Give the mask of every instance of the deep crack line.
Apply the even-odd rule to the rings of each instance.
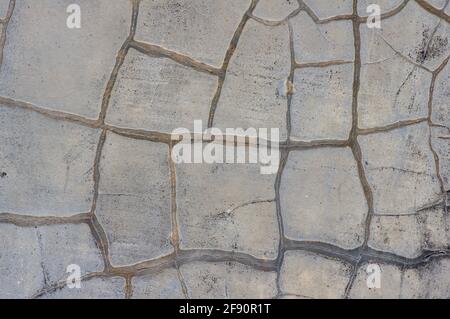
[[[3,53],[6,41],[7,30],[13,13],[14,11],[16,0],[10,0],[6,16],[1,22],[2,26],[1,25],[0,42],[0,71],[1,71],[3,63]]]
[[[226,53],[221,69],[221,73],[219,75],[217,88],[214,96],[212,100],[209,114],[208,119],[208,128],[213,127],[215,114],[221,94],[227,73],[228,67],[231,59],[237,47],[240,38],[242,34],[246,24],[250,18],[250,14],[251,15],[259,0],[252,0],[250,6],[244,14],[233,36],[229,46]]]

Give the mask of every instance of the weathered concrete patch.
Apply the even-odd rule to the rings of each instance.
[[[43,260],[42,263],[45,279],[49,284],[65,280],[70,275],[67,272],[67,266],[74,264],[80,266],[81,276],[93,272],[102,271],[104,267],[101,254],[92,236],[89,226],[85,224],[64,225],[44,226],[36,227],[36,234],[39,244]]]
[[[69,0],[58,1],[48,0],[39,1],[25,0],[16,2],[14,12],[7,33],[7,40],[0,77],[0,95],[29,102],[40,106],[94,118],[98,116],[103,95],[108,80],[115,63],[117,53],[128,35],[131,21],[131,2],[102,0],[97,1],[81,0],[77,2],[83,9],[82,16],[82,27],[78,29],[69,29],[66,25],[66,8],[73,2]]]
[[[212,1],[204,0],[198,1],[182,0],[146,0],[141,1],[139,18],[136,35],[136,39],[159,45],[166,48],[189,56],[199,61],[219,67],[221,66],[227,50],[236,29],[250,4],[249,0]]]
[[[212,248],[249,253],[260,258],[276,259],[279,236],[276,214],[274,185],[276,175],[261,175],[259,169],[259,165],[253,164],[178,164],[177,169],[177,205],[180,224],[181,238],[181,247],[186,249],[193,248]]]
[[[345,289],[350,277],[351,270],[351,266],[339,261],[325,258],[309,253],[297,251],[287,251],[285,255],[280,275],[280,288],[283,293],[312,298],[343,298]]]
[[[399,299],[424,299],[432,299],[449,298],[450,294],[450,283],[448,275],[450,268],[450,263],[448,259],[432,260],[428,264],[407,268],[403,270],[397,266],[385,264],[379,264],[381,272],[380,281],[381,285],[380,289],[368,288],[366,283],[368,274],[366,272],[367,264],[363,264],[359,270],[350,293],[350,298]]]
[[[440,208],[428,209],[413,215],[387,216],[375,216],[372,220],[370,232],[369,246],[375,249],[389,252],[409,258],[415,258],[421,255],[425,249],[430,250],[446,249],[450,245],[449,228],[450,220],[443,208],[443,204],[440,204]]]
[[[257,5],[253,12],[253,15],[259,18],[274,21],[281,21],[287,17],[299,7],[298,2],[294,0],[260,0]]]
[[[97,277],[91,279],[82,281],[80,290],[75,288],[71,289],[66,286],[62,288],[46,294],[39,298],[44,299],[125,299],[125,279],[121,277]]]
[[[272,298],[277,295],[276,286],[276,272],[262,271],[237,263],[228,262],[223,263],[194,262],[181,266],[181,271],[187,287],[189,297],[194,299],[199,298],[205,298],[250,299],[259,299]]]
[[[407,5],[397,14],[389,18],[382,21],[382,29],[375,28],[369,29],[365,25],[361,25],[361,34],[371,41],[362,42],[361,51],[362,60],[366,62],[372,62],[385,59],[396,52],[404,58],[420,65],[423,65],[433,70],[437,68],[445,59],[448,55],[450,47],[448,41],[449,25],[430,13],[423,9],[414,1],[409,1]]]
[[[374,209],[376,214],[406,214],[413,213],[435,202],[441,198],[439,185],[435,170],[435,163],[428,144],[429,129],[426,123],[417,124],[387,132],[358,137],[362,150],[363,162],[368,180],[373,192],[374,202]]]
[[[130,50],[121,69],[115,86],[113,90],[107,118],[107,122],[121,127],[136,128],[170,133],[176,128],[182,127],[191,128],[194,121],[200,119],[207,123],[211,103],[217,87],[218,77],[199,72],[167,59],[161,58],[151,58],[133,50]]]
[[[355,160],[350,149],[346,148],[323,148],[317,149],[291,152],[282,177],[280,189],[281,210],[283,217],[285,236],[292,239],[318,241],[334,244],[347,249],[355,248],[362,244],[364,235],[364,223],[368,208],[359,179]]]
[[[100,176],[99,195],[96,213],[108,236],[111,263],[115,265],[126,265],[168,254],[173,250],[170,244],[171,224],[171,195],[170,176],[168,162],[168,147],[163,144],[131,139],[111,133],[107,135],[100,163]]]
[[[296,59],[297,63],[325,62],[334,60],[353,61],[354,59],[353,29],[351,21],[338,21],[325,24],[317,25],[314,22],[305,12],[301,12],[298,16],[294,17],[291,21],[294,35],[294,46]]]
[[[340,15],[348,14],[352,14],[353,9],[352,0],[304,0],[304,3],[312,9],[315,14],[320,18],[318,19],[324,19]]]
[[[99,131],[67,122],[53,120],[33,112],[17,108],[12,108],[1,106],[0,119],[0,157],[2,178],[0,178],[0,211],[38,216],[67,216],[90,211],[94,186],[92,168],[94,163],[96,147],[99,137]]]
[[[132,298],[141,299],[180,299],[184,298],[179,278],[176,269],[170,268],[157,273],[153,273],[148,275],[133,277],[132,282],[133,291]]]
[[[291,110],[291,119],[292,125],[291,138],[297,140],[302,140],[307,141],[325,139],[347,139],[351,130],[352,122],[352,90],[353,68],[352,64],[336,66],[324,68],[308,68],[296,70],[294,83],[295,91],[292,99]]]
[[[0,224],[0,265],[1,281],[0,298],[4,299],[26,298],[30,298],[33,294],[44,286],[44,277],[41,264],[42,258],[35,232],[33,229],[22,228],[7,224]]]
[[[368,128],[382,126],[392,124],[399,121],[408,120],[426,117],[428,112],[429,87],[431,84],[431,73],[417,67],[398,56],[394,55],[389,58],[375,62],[368,62],[362,65],[361,70],[361,82],[358,99],[358,106],[359,128]]]
[[[287,80],[290,70],[289,38],[287,26],[269,27],[254,21],[249,21],[242,34],[235,53],[230,63],[217,108],[214,126],[220,128],[231,128],[240,127],[246,129],[250,127],[255,128],[279,128],[281,139],[286,139],[287,135],[286,129],[287,93],[279,90],[283,83]]]

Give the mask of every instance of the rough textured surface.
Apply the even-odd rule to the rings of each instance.
[[[228,298],[232,299],[245,298],[273,298],[276,294],[276,273],[269,271],[260,271],[247,266],[236,263],[229,262],[223,263],[208,263],[199,262],[181,266],[181,272],[184,278],[187,289],[187,293],[190,298]]]
[[[319,150],[311,150],[290,153],[288,161],[281,180],[280,197],[285,233],[287,237],[298,240],[321,241],[334,244],[346,248],[356,248],[362,243],[365,217],[367,213],[367,207],[362,189],[358,179],[356,164],[349,149],[324,148]],[[351,197],[346,195],[352,193]]]
[[[324,68],[308,68],[295,70],[294,85],[296,90],[296,94],[294,94],[291,106],[292,126],[291,139],[307,141],[326,139],[345,139],[349,136],[352,124],[351,121],[351,111],[352,89],[351,80],[353,76],[353,69],[351,64],[335,66]]]
[[[172,251],[169,240],[171,229],[171,221],[170,216],[171,206],[171,191],[169,175],[168,150],[166,145],[131,139],[111,133],[107,135],[100,165],[100,173],[102,177],[100,181],[98,204],[96,213],[107,234],[110,248],[111,262],[115,265],[122,265],[131,264],[163,255]]]
[[[81,289],[70,289],[67,287],[44,294],[41,298],[44,299],[125,299],[125,280],[119,277],[105,278],[99,277],[101,278],[93,278],[89,280],[83,281]]]
[[[302,12],[291,20],[293,31],[295,55],[298,63],[324,62],[337,60],[350,61],[354,61],[354,41],[352,33],[352,25],[350,21],[338,21],[317,25],[306,13]]]
[[[279,21],[284,19],[297,10],[299,6],[298,2],[293,0],[261,0],[258,4],[253,12],[254,16],[260,18],[275,21]]]
[[[197,60],[220,67],[234,33],[245,12],[250,4],[249,0],[212,1],[206,0],[192,1],[188,0],[142,0],[137,28],[136,39],[155,44],[183,54],[188,55]]]
[[[288,29],[286,25],[271,27],[265,26],[254,21],[249,21],[236,49],[235,55],[231,59],[227,76],[223,85],[221,97],[218,103],[214,126],[221,129],[237,127],[248,128],[279,128],[282,139],[286,139],[286,112],[287,104],[286,93],[280,88],[288,78],[290,65]]]
[[[134,277],[132,284],[134,288],[132,297],[136,299],[164,299],[171,298],[180,299],[184,297],[182,288],[177,270],[173,268],[170,268],[157,273],[138,277]]]
[[[0,0],[0,298],[450,298],[450,197],[449,0],[120,0],[76,1],[81,10],[81,29],[67,28],[69,0]],[[261,164],[177,163],[169,154],[180,144],[171,130],[182,127],[192,130],[195,120],[201,120],[204,128],[278,128],[280,132],[279,159],[272,174],[261,174]],[[367,26],[368,4],[378,4],[382,12],[380,29]],[[70,284],[77,272],[67,266],[79,265],[80,289]],[[245,148],[242,139],[226,143],[227,148]],[[380,287],[368,288],[373,274],[380,277]],[[378,265],[381,273],[367,271]]]
[[[201,119],[206,123],[208,119],[210,104],[217,86],[217,77],[196,71],[167,59],[151,58],[133,50],[128,53],[118,78],[116,85],[112,93],[111,103],[106,122],[123,127],[128,127],[169,133],[176,128],[181,127],[191,128],[194,120]]]
[[[215,248],[248,253],[256,257],[275,259],[277,255],[279,235],[276,212],[274,185],[275,181],[275,175],[260,175],[258,166],[247,164],[182,164],[177,166],[177,205],[180,223],[181,248]],[[254,229],[253,225],[258,225],[258,229]],[[203,185],[209,185],[206,189]]]
[[[365,166],[369,182],[372,186],[374,197],[374,209],[376,214],[408,214],[413,213],[436,202],[440,196],[440,188],[434,165],[435,165],[428,141],[429,130],[425,122],[407,127],[398,129],[388,132],[359,137]]]
[[[99,132],[93,129],[69,123],[61,122],[18,108],[10,108],[3,106],[0,113],[0,159],[1,163],[0,194],[0,211],[5,212],[41,216],[66,216],[89,211],[92,202],[94,182],[92,176],[92,169]]]
[[[336,260],[328,259],[308,253],[287,251],[285,254],[280,276],[280,288],[283,294],[292,295],[307,298],[340,298],[344,296],[345,289],[351,269],[349,265]]]
[[[74,31],[66,27],[66,7],[73,2],[69,0],[58,1],[48,0],[35,1],[34,0],[17,1],[8,29],[7,36],[8,40],[4,49],[4,61],[0,75],[0,95],[19,100],[30,102],[39,106],[94,118],[98,115],[107,81],[118,51],[127,36],[130,22],[130,3],[126,1],[117,1],[101,0],[94,2],[87,0],[78,1],[79,5],[84,8],[83,15],[82,28]]]

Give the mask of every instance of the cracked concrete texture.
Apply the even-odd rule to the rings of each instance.
[[[215,1],[159,0],[77,1],[82,11],[82,29],[66,28],[68,0],[0,0],[0,298],[450,298],[450,230],[449,225],[450,189],[449,24],[450,0],[251,0]],[[170,134],[175,127],[192,128],[194,120],[202,120],[205,127],[280,128],[280,163],[277,174],[261,175],[257,164],[175,164],[169,155],[175,143]],[[381,6],[381,29],[369,29],[366,24],[367,6],[372,2]],[[67,283],[67,265],[80,265],[82,289],[71,289]],[[382,287],[369,289],[367,267],[372,264],[380,265]]]

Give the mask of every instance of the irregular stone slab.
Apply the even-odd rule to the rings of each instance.
[[[313,10],[313,12],[320,18],[318,19],[323,19],[346,14],[352,14],[353,8],[352,0],[304,0],[304,3]]]
[[[259,18],[274,21],[281,21],[287,17],[296,10],[297,10],[299,6],[297,1],[293,0],[260,0],[257,5],[253,12],[253,15]]]
[[[36,236],[35,231],[31,229],[18,227],[8,224],[0,224],[0,265],[1,281],[0,298],[5,299],[30,298],[33,294],[44,286],[44,280],[43,271],[41,265],[41,253]]]
[[[437,155],[440,169],[440,174],[443,183],[444,191],[449,191],[450,189],[450,141],[450,129],[445,128],[441,127],[432,127],[432,138],[431,140],[432,146]]]
[[[353,65],[349,64],[324,68],[312,68],[296,69],[294,83],[295,91],[291,104],[291,119],[292,125],[291,138],[295,140],[308,140],[306,141],[325,139],[340,139],[344,140],[348,138],[352,124],[352,93]]]
[[[350,149],[346,148],[322,148],[309,150],[291,152],[282,176],[280,190],[281,211],[283,215],[284,228],[286,237],[297,240],[308,240],[325,242],[349,249],[355,248],[361,245],[364,239],[364,223],[368,210],[367,205],[358,175],[356,164]]]
[[[374,28],[370,29],[363,25],[360,27],[362,39],[371,39],[368,41],[362,41],[361,49],[361,58],[363,63],[383,60],[390,57],[395,51],[415,63],[423,65],[433,70],[437,68],[445,59],[448,55],[450,47],[448,43],[449,25],[420,7],[415,1],[409,1],[407,5],[397,14],[387,19],[383,20],[381,29]]]
[[[430,73],[406,61],[402,58],[396,55],[392,55],[388,58],[376,61],[364,63],[361,67],[361,75],[360,88],[358,98],[358,115],[360,128],[368,128],[387,125],[400,121],[415,119],[427,116],[428,112],[429,89],[432,77]],[[363,36],[363,42],[372,40]]]
[[[107,234],[109,245],[110,259],[112,264],[118,266],[127,265],[169,254],[173,250],[170,244],[171,224],[171,193],[170,176],[168,162],[168,147],[163,144],[126,138],[112,133],[107,135],[100,164],[100,176],[99,195],[96,213]]]
[[[71,289],[66,286],[53,292],[43,295],[41,299],[125,299],[125,279],[121,277],[96,277],[91,279],[81,281],[81,289],[73,288]]]
[[[128,35],[131,21],[131,2],[102,0],[97,1],[83,0],[78,1],[82,11],[82,25],[80,29],[69,29],[66,25],[67,14],[66,9],[74,1],[66,0],[62,1],[44,0],[38,2],[33,0],[16,1],[14,12],[8,28],[3,64],[0,75],[0,95],[29,102],[39,106],[93,118],[98,116],[104,91],[115,62],[117,53]]]
[[[426,122],[386,132],[357,137],[361,146],[364,165],[369,184],[372,189],[374,201],[374,209],[376,214],[408,214],[413,213],[436,202],[441,198],[439,185],[435,170],[435,163],[428,144],[429,131]]]
[[[160,272],[143,276],[133,277],[132,282],[133,291],[132,298],[141,299],[180,299],[184,298],[179,278],[176,269],[170,268]]]
[[[145,0],[141,2],[136,35],[136,39],[158,45],[183,54],[200,61],[217,67],[221,66],[232,37],[250,4],[249,0],[212,1],[204,0],[199,1],[181,0]]]
[[[354,52],[353,29],[351,21],[339,21],[317,25],[305,12],[301,12],[299,15],[291,19],[294,37],[294,46],[296,59],[297,63],[302,63],[323,62],[335,60],[354,61]]]
[[[177,205],[181,238],[181,247],[185,249],[198,248],[244,252],[260,258],[276,259],[279,239],[278,224],[276,215],[275,194],[274,187],[276,175],[261,175],[257,164],[178,164],[177,169]],[[252,226],[258,225],[257,230]]]
[[[448,63],[446,67],[439,73],[436,79],[433,95],[432,114],[432,119],[433,123],[438,124],[444,125],[450,128],[449,102],[448,102],[450,94],[450,86],[447,84],[450,83],[450,63]]]
[[[396,8],[402,3],[405,1],[403,0],[359,0],[358,3],[358,14],[361,16],[370,16],[368,15],[373,13],[371,12],[367,12],[368,6],[374,4],[379,6],[381,10],[381,14],[387,13]]]
[[[187,287],[189,298],[196,299],[200,298],[213,299],[266,299],[275,297],[277,293],[276,284],[276,273],[269,271],[260,271],[248,266],[232,262],[215,263],[201,262],[194,262],[181,266],[181,271]]]
[[[67,122],[54,120],[30,111],[0,106],[0,160],[1,166],[0,191],[0,211],[38,216],[67,216],[89,211],[91,207],[92,195],[94,186],[92,168],[94,163],[96,148],[99,137],[99,131]]]
[[[44,269],[45,279],[49,284],[66,280],[70,273],[67,273],[67,266],[74,264],[80,266],[81,275],[103,270],[103,262],[101,254],[93,238],[88,225],[84,224],[72,225],[65,225],[43,226],[36,229],[36,233],[43,259],[42,266]]]
[[[349,294],[349,297],[353,299],[397,299],[401,298],[402,279],[403,281],[405,279],[402,271],[399,267],[394,265],[373,263],[374,264],[364,263],[358,270],[357,274]],[[375,274],[369,266],[373,267],[375,264],[381,269],[380,278],[380,288],[370,288],[373,286],[368,286],[368,282],[374,284],[370,281]]]
[[[151,58],[134,50],[130,50],[120,71],[112,94],[106,122],[123,127],[143,129],[170,133],[176,128],[182,127],[191,128],[195,120],[202,120],[206,123],[208,118],[211,102],[217,88],[217,77],[200,72],[167,59],[159,58]]]
[[[328,259],[320,256],[305,252],[297,251],[286,251],[280,274],[280,288],[283,293],[303,296],[309,298],[325,299],[332,298],[342,298],[351,273],[351,266],[336,260]]]
[[[436,260],[433,260],[428,264],[421,266],[416,269],[409,269],[405,271],[404,279],[402,289],[402,294],[404,298],[431,299],[448,299],[450,296],[450,260],[446,259],[440,259]]]
[[[214,126],[222,129],[227,128],[279,128],[281,139],[287,139],[286,124],[287,101],[284,86],[290,72],[289,38],[287,25],[272,27],[266,26],[251,20],[247,24],[240,39],[236,50],[230,63],[217,108]]]
[[[370,232],[369,246],[375,249],[390,252],[410,258],[414,258],[420,256],[422,251],[422,244],[423,236],[417,216],[411,215],[406,216],[374,216],[371,225]]]

